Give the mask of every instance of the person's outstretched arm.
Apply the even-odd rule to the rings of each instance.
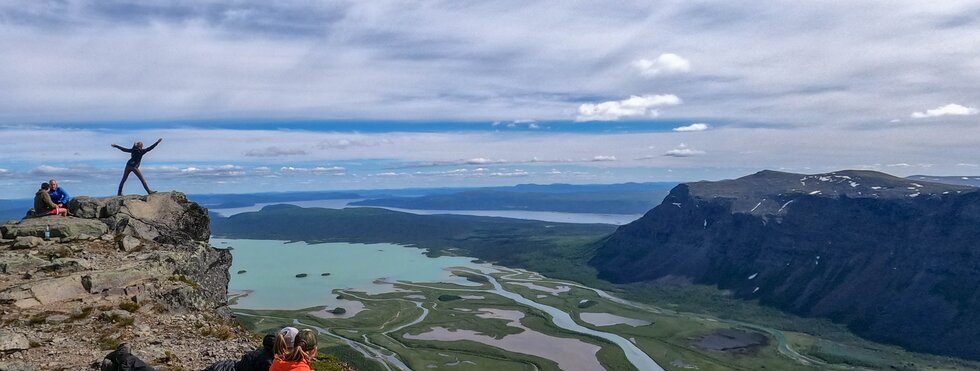
[[[153,144],[145,149],[146,152],[148,152],[152,150],[161,142],[162,142],[162,138],[158,138],[158,140]]]
[[[118,145],[116,144],[112,144],[111,146],[120,150],[124,152],[131,153],[132,151],[132,150]]]

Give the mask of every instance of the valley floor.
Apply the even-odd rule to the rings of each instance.
[[[398,282],[396,292],[375,295],[339,290],[334,292],[348,301],[359,301],[366,309],[351,317],[341,318],[317,308],[292,311],[237,310],[241,322],[255,331],[268,331],[291,323],[318,329],[329,352],[345,353],[360,370],[439,369],[470,370],[595,370],[597,366],[610,370],[635,370],[622,347],[599,337],[556,326],[555,316],[501,295],[487,281],[479,286],[465,286],[441,283]],[[524,270],[502,269],[489,280],[499,282],[502,289],[534,302],[569,314],[578,326],[627,339],[666,370],[732,370],[883,369],[976,369],[976,364],[939,357],[922,356],[860,340],[842,342],[829,340],[798,332],[787,332],[755,324],[627,301],[575,282],[551,279]],[[453,272],[482,282],[480,272],[460,267]]]

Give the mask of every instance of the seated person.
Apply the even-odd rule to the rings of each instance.
[[[67,208],[63,208],[53,202],[49,194],[50,186],[48,183],[42,183],[41,188],[36,194],[34,200],[34,215],[39,216],[54,215],[67,216],[68,212]]]
[[[295,336],[293,340],[291,349],[282,353],[278,350],[286,348],[288,344],[285,336],[281,334],[277,335],[276,342],[276,356],[269,371],[312,371],[310,364],[312,360],[316,357],[318,343],[316,335],[312,330],[305,329],[298,332]]]
[[[71,197],[63,188],[59,187],[58,183],[54,178],[48,181],[50,186],[49,195],[51,196],[52,202],[58,205],[63,207],[67,207],[71,199]]]
[[[264,336],[262,347],[247,353],[238,361],[231,360],[219,361],[206,368],[205,371],[269,371],[274,358],[273,349],[276,335],[268,334]]]

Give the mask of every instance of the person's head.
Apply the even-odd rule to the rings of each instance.
[[[48,183],[42,183],[41,186],[41,190],[47,191],[51,189],[50,184]]]
[[[51,190],[54,190],[58,188],[58,182],[54,179],[50,179],[49,182],[48,181]]]
[[[300,331],[294,327],[283,327],[276,335],[273,351],[276,358],[281,358],[291,352],[295,337]]]
[[[138,141],[134,143],[134,148],[141,149],[144,147],[144,143],[142,141]]]
[[[294,340],[292,349],[280,358],[283,360],[293,362],[303,361],[308,362],[316,356],[318,343],[317,337],[314,331],[305,328],[297,333]]]

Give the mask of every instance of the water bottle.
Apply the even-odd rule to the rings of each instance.
[[[44,240],[50,240],[50,235],[51,235],[50,231],[50,227],[48,226],[47,225],[44,234]]]

